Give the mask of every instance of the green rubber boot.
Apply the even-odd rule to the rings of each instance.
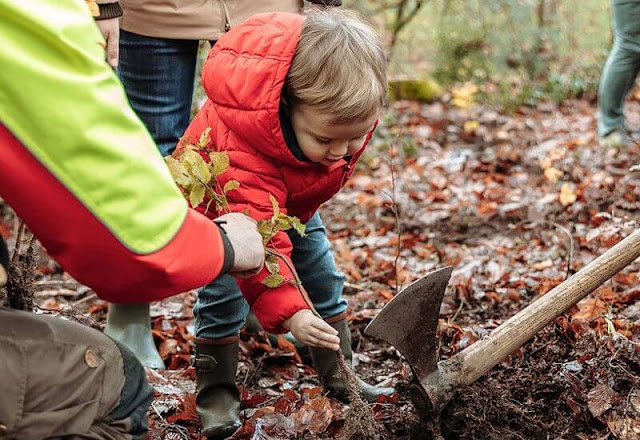
[[[599,141],[601,146],[608,149],[619,149],[628,148],[629,144],[627,137],[623,131],[616,130],[603,137]]]
[[[242,424],[240,417],[240,396],[235,380],[238,361],[239,340],[236,336],[222,339],[214,339],[196,338],[194,360],[197,382],[196,409],[202,425],[202,433],[209,440],[221,440],[230,437]]]
[[[150,308],[150,304],[120,304],[110,303],[107,316],[107,324],[104,331],[107,335],[128,347],[137,357],[144,366],[153,369],[166,369],[165,365],[157,349],[151,332],[151,328],[149,312]]]

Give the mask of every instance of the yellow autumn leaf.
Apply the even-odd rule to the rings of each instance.
[[[203,202],[205,193],[205,189],[204,185],[200,184],[195,184],[197,185],[193,185],[189,194],[189,201],[192,207],[195,208]]]
[[[301,223],[300,219],[294,216],[290,217],[289,218],[292,226],[302,238],[306,236],[305,230],[306,232],[306,225]]]
[[[280,286],[285,282],[285,278],[281,275],[278,273],[273,273],[263,279],[262,284],[263,284],[270,288],[276,288]]]
[[[478,91],[478,87],[474,83],[467,82],[461,86],[452,89],[452,98],[451,103],[455,106],[464,109],[471,107],[475,101],[475,95]]]
[[[224,195],[225,194],[230,191],[233,190],[237,189],[240,185],[240,183],[238,181],[234,180],[229,180],[229,182],[228,180],[224,186],[223,191]]]
[[[269,272],[269,273],[273,274],[278,273],[280,272],[280,268],[279,263],[277,257],[270,255],[265,261],[265,266]]]
[[[230,164],[229,158],[226,152],[211,152],[209,155],[211,162],[211,171],[214,176],[218,176],[226,171]]]
[[[199,139],[198,146],[203,149],[208,145],[210,141],[210,137],[209,134],[212,128],[208,127],[203,131]]]
[[[198,152],[191,150],[187,150],[180,156],[180,161],[182,164],[188,175],[192,177],[194,183],[199,182],[206,185],[211,179],[211,174],[206,163],[202,157]]]
[[[277,224],[278,230],[285,231],[291,229],[291,222],[288,216],[282,214],[279,218],[278,217]]]
[[[177,184],[183,187],[187,187],[191,184],[191,180],[183,165],[179,161],[169,155],[164,158],[166,165],[167,165],[174,180]]]
[[[478,121],[473,120],[471,121],[466,121],[463,126],[463,129],[466,134],[469,134],[475,132],[478,128],[480,124]]]
[[[553,166],[553,161],[552,159],[548,157],[543,157],[545,158],[540,159],[540,167],[545,170]]]
[[[204,160],[197,154],[198,158],[194,162],[191,170],[193,174],[201,183],[206,184],[211,180],[211,173],[208,166]]]
[[[547,179],[552,182],[557,182],[559,179],[563,174],[563,172],[553,167],[549,167],[544,170],[544,174]]]
[[[258,230],[261,235],[263,239],[264,244],[268,243],[271,239],[274,233],[274,227],[270,221],[266,220],[259,220],[258,223]]]
[[[188,149],[183,152],[179,159],[188,171],[190,171],[190,170],[193,165],[198,159],[202,159],[201,157],[196,151]]]
[[[562,186],[560,191],[559,198],[560,203],[564,206],[567,206],[572,204],[577,200],[577,196],[575,192],[572,184],[568,182],[564,182]]]
[[[274,195],[270,193],[270,200],[272,205],[273,213],[271,220],[271,223],[275,224],[277,221],[280,215],[280,209],[279,204],[277,200]]]

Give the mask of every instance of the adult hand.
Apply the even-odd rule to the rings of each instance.
[[[225,231],[234,250],[234,264],[230,272],[231,275],[238,276],[247,276],[254,275],[260,271],[264,263],[265,253],[262,238],[257,229],[257,222],[244,214],[238,213],[231,213],[218,217],[216,220]]]
[[[289,330],[298,341],[302,343],[310,346],[329,349],[335,351],[340,350],[340,341],[337,331],[323,320],[316,316],[309,310],[301,310],[296,313],[290,318],[283,323],[283,327]]]
[[[107,44],[106,49],[105,47],[107,62],[112,68],[116,68],[118,66],[119,58],[119,20],[116,16],[116,18],[97,20],[96,23],[102,34]]]

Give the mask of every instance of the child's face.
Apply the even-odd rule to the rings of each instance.
[[[292,124],[299,146],[306,157],[314,162],[329,166],[335,163],[344,157],[352,155],[362,148],[365,137],[373,128],[378,117],[377,113],[362,122],[343,124],[331,124],[332,115],[316,111],[313,106],[297,105],[292,112]]]

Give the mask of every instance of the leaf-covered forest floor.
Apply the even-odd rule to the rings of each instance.
[[[431,428],[421,422],[405,391],[412,372],[393,347],[365,336],[362,330],[396,290],[434,269],[451,264],[455,269],[440,312],[440,358],[448,358],[480,338],[637,228],[640,212],[640,173],[628,169],[640,161],[639,145],[619,151],[600,148],[595,135],[595,103],[583,99],[557,104],[544,103],[506,114],[478,105],[462,110],[442,101],[430,104],[397,102],[383,121],[360,168],[341,193],[320,210],[331,236],[338,265],[348,278],[345,295],[349,302],[357,373],[370,382],[396,386],[400,393],[372,406],[384,439],[432,438],[434,425],[444,439],[519,439],[632,440],[640,438],[640,278],[636,262],[555,321],[474,384],[461,390]],[[312,367],[305,364],[284,340],[272,345],[264,334],[242,332],[241,354],[237,380],[242,390],[244,425],[237,439],[322,439],[339,437],[348,407],[323,395]],[[153,334],[169,369],[147,374],[156,392],[149,419],[151,439],[198,439],[194,375],[189,365],[194,294],[186,293],[152,306]],[[44,259],[39,266],[36,299],[42,309],[61,310],[95,327],[103,328],[107,305]],[[632,100],[626,109],[630,127],[640,128],[640,104]],[[11,235],[12,225],[6,221],[3,235]]]

